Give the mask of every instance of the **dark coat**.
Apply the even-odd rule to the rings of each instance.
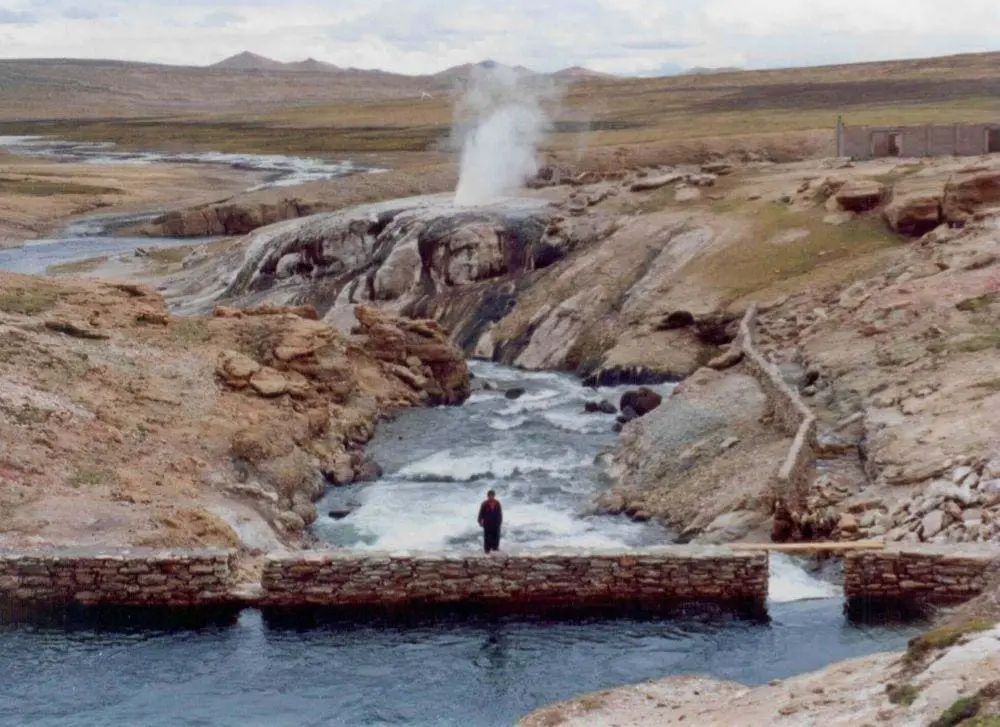
[[[498,500],[493,500],[494,506],[490,507],[490,501],[487,500],[482,503],[479,511],[478,520],[479,525],[485,529],[493,530],[499,529],[502,523],[502,508]]]

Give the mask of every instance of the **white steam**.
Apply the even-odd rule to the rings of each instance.
[[[538,172],[537,149],[551,125],[542,105],[544,100],[556,98],[557,90],[554,83],[507,67],[492,65],[474,67],[465,92],[456,107],[456,130],[461,135],[462,147],[459,181],[454,202],[463,206],[488,204],[514,192]]]

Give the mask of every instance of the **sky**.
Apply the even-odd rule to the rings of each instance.
[[[288,62],[312,57],[339,65],[415,74],[432,73],[454,65],[488,59],[545,72],[576,65],[623,75],[667,74],[694,67],[771,68],[1000,50],[1000,0],[652,0],[262,0],[0,0],[0,58],[56,57],[107,58],[201,66],[245,50]]]

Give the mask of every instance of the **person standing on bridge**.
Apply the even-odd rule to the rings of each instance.
[[[500,503],[496,498],[496,491],[490,490],[487,494],[487,499],[483,501],[479,509],[478,522],[484,533],[484,552],[488,554],[493,551],[499,551],[500,534],[502,521],[502,508]]]

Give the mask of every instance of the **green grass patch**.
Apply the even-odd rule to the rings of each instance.
[[[144,257],[155,262],[167,264],[175,264],[180,263],[193,251],[194,247],[189,245],[174,247],[164,247],[144,248],[145,252]]]
[[[100,256],[91,258],[52,265],[46,268],[46,274],[53,275],[70,275],[91,272],[95,270],[108,261],[108,256]]]
[[[948,348],[952,351],[966,353],[975,353],[992,349],[1000,348],[1000,328],[988,331],[974,334],[968,337],[962,338],[954,342],[949,344]]]
[[[967,299],[956,304],[957,309],[964,312],[976,312],[986,310],[1000,297],[1000,293],[995,292],[991,292],[980,296]]]
[[[752,209],[742,206],[742,216],[746,217],[750,228],[749,239],[699,259],[691,263],[690,271],[699,273],[722,290],[733,300],[767,289],[776,284],[800,278],[822,267],[866,256],[902,244],[877,216],[860,216],[841,225],[830,225],[822,221],[823,210],[796,211],[781,203],[767,203]],[[805,233],[801,239],[787,242],[779,241],[781,233],[799,228]]]
[[[108,485],[117,484],[119,480],[118,475],[112,470],[104,468],[79,468],[67,481],[68,486],[78,489],[84,487],[93,487],[103,485]]]
[[[981,703],[977,696],[959,698],[939,717],[930,723],[929,727],[955,727],[976,716],[981,708]]]
[[[966,636],[987,631],[995,627],[998,622],[992,619],[975,618],[944,625],[910,640],[904,659],[908,664],[913,665],[921,662],[932,653],[953,646]]]
[[[118,188],[69,182],[60,182],[28,178],[20,179],[0,177],[0,194],[8,194],[30,196],[85,195],[122,194],[125,192]]]
[[[979,715],[970,720],[960,723],[965,727],[1000,727],[1000,716],[992,715]]]
[[[52,290],[42,287],[36,288],[21,288],[8,291],[0,291],[0,311],[8,313],[32,316],[40,314],[53,308],[59,300],[59,295]]]
[[[907,707],[911,706],[916,701],[921,689],[911,684],[900,685],[888,684],[886,690],[890,703]]]

